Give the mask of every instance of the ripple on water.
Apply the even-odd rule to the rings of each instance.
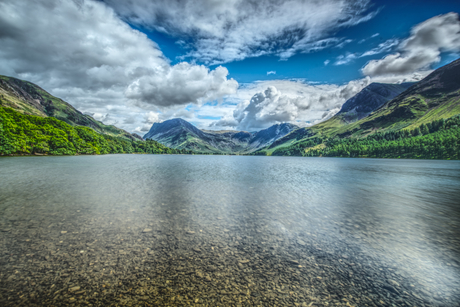
[[[24,157],[0,159],[0,237],[2,244],[0,256],[0,303],[6,306],[112,305],[129,306],[201,305],[206,306],[321,306],[325,305],[350,306],[455,306],[460,300],[460,278],[459,209],[456,197],[460,191],[460,163],[450,161],[416,161],[398,160],[188,156],[112,155],[83,157]]]

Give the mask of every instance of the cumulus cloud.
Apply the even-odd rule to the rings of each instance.
[[[140,117],[138,113],[145,109],[182,105],[216,99],[235,92],[238,85],[236,81],[227,79],[228,71],[221,66],[212,71],[202,66],[186,63],[182,63],[172,66],[155,43],[144,34],[131,28],[128,24],[120,19],[113,9],[101,2],[88,0],[72,1],[47,0],[39,1],[22,1],[6,0],[0,2],[0,73],[34,82],[53,94],[69,102],[80,110],[93,113],[107,124],[110,118],[110,123],[121,122],[121,127],[128,129],[135,128],[123,119],[130,116]],[[133,104],[128,107],[126,103],[129,98]],[[111,114],[103,118],[96,114]]]
[[[211,122],[208,126],[208,128],[218,128],[219,130],[224,129],[227,127],[233,128],[237,126],[238,126],[238,121],[234,118],[231,116],[226,116],[216,121]]]
[[[175,115],[171,113],[172,109],[167,110],[169,111],[163,112],[148,111],[150,112],[144,114],[143,117],[142,124],[141,126],[137,126],[134,131],[141,133],[144,133],[150,130],[151,126],[155,123],[160,123],[167,119],[171,117],[182,117],[180,116],[173,116]]]
[[[285,59],[298,52],[308,52],[328,47],[336,43],[343,43],[344,39],[329,39],[328,35],[337,29],[358,24],[374,17],[377,11],[369,11],[370,0],[331,0],[315,1],[293,0],[232,0],[228,1],[200,0],[179,1],[161,0],[154,1],[146,0],[106,0],[120,15],[133,24],[154,29],[176,37],[192,37],[190,44],[194,47],[187,55],[209,64],[222,63],[265,54],[276,54]]]
[[[144,134],[149,131],[152,125],[153,124],[149,124],[145,123],[141,126],[139,126],[134,129],[134,132],[140,133]]]
[[[166,106],[193,103],[218,99],[226,95],[235,93],[238,87],[238,83],[234,79],[227,80],[228,70],[221,66],[212,71],[205,67],[182,62],[166,69],[160,74],[153,74],[142,76],[129,85],[125,93],[127,97],[145,103],[160,106]]]
[[[274,74],[275,76],[276,72],[277,71],[268,71],[267,74],[268,75]]]
[[[139,133],[144,133],[149,130],[154,123],[160,123],[166,120],[174,118],[182,118],[201,128],[208,126],[210,121],[211,120],[205,119],[210,116],[226,116],[230,111],[227,106],[223,106],[222,104],[213,104],[208,103],[198,106],[199,105],[190,104],[186,106],[178,106],[166,108],[159,111],[151,111],[142,115],[141,119],[136,122],[142,122],[142,125],[138,126],[133,130]]]
[[[308,100],[301,97],[292,98],[282,94],[273,86],[269,86],[265,91],[255,94],[242,112],[238,109],[234,112],[234,116],[237,121],[239,121],[238,127],[243,130],[260,129],[270,126],[271,123],[284,122],[290,122],[296,119],[299,114],[302,110],[308,110],[310,106]]]
[[[374,77],[381,76],[395,76],[414,73],[420,70],[429,68],[431,65],[440,61],[440,54],[443,52],[460,52],[460,23],[458,14],[454,12],[433,17],[413,27],[410,37],[401,43],[397,53],[388,55],[382,59],[370,61],[362,70],[365,75]]]
[[[124,124],[135,124],[136,122],[136,117],[132,115],[129,116],[124,118],[123,123]]]
[[[231,115],[228,114],[217,121],[211,122],[210,127],[226,127],[249,131],[263,129],[278,123],[289,122],[301,126],[306,126],[328,119],[337,113],[344,102],[356,94],[371,82],[369,77],[364,79],[352,81],[345,85],[340,86],[331,84],[315,85],[308,84],[298,81],[279,80],[265,81],[241,90],[241,96],[245,92],[256,92],[249,100],[242,99],[233,111]]]
[[[145,116],[145,123],[152,124],[158,122],[160,122],[160,114],[157,112],[149,111]]]
[[[109,113],[100,113],[84,112],[85,115],[88,115],[92,117],[98,121],[105,123],[107,125],[114,125],[118,124],[119,121],[115,118],[117,117]]]

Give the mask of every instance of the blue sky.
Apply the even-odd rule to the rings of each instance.
[[[359,70],[370,60],[378,59],[396,49],[391,49],[386,52],[372,56],[360,58],[346,65],[332,65],[337,57],[346,53],[363,53],[390,39],[403,39],[408,37],[413,26],[435,16],[452,12],[460,12],[460,1],[445,1],[407,0],[405,1],[372,1],[369,11],[378,11],[375,17],[370,20],[357,25],[344,28],[332,33],[331,37],[342,37],[353,41],[340,48],[334,47],[306,54],[297,54],[286,60],[281,60],[278,56],[272,55],[247,58],[243,60],[235,61],[223,64],[229,71],[229,77],[235,79],[240,83],[249,83],[260,80],[266,80],[298,78],[321,83],[344,83],[364,76]],[[176,43],[178,39],[182,40],[183,38],[148,29],[146,27],[130,24],[134,28],[146,34],[153,41],[157,43],[164,54],[174,64],[184,60],[180,57],[187,53],[187,49]],[[435,69],[448,63],[456,58],[449,53],[443,53],[441,62],[433,64],[431,68]],[[204,64],[200,59],[196,59],[197,63]],[[275,74],[266,75],[270,71],[275,71]],[[218,65],[209,65],[212,70]],[[329,65],[324,65],[324,61],[330,61]],[[379,36],[372,37],[375,33]]]
[[[395,83],[420,80],[433,70],[460,57],[460,1],[439,0],[435,1],[408,0],[392,1],[358,0],[229,0],[225,1],[211,0],[83,0],[77,1],[44,0],[37,2],[2,0],[0,6],[0,74],[28,80],[70,103],[81,111],[99,120],[142,135],[148,131],[153,123],[180,117],[204,129],[259,130],[278,123],[288,122],[301,126],[310,126],[328,119],[339,111],[344,102],[372,82]]]

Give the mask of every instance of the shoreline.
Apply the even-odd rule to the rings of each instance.
[[[3,157],[39,157],[43,156],[50,157],[58,157],[85,156],[94,156],[117,155],[128,155],[132,154],[139,155],[178,155],[201,156],[248,156],[275,157],[281,157],[314,158],[331,158],[354,159],[368,159],[391,160],[416,160],[439,161],[460,161],[460,159],[442,159],[414,158],[407,158],[389,157],[385,158],[375,157],[345,157],[333,156],[329,157],[319,156],[272,156],[254,155],[232,154],[208,154],[204,153],[184,154],[166,154],[161,153],[157,154],[147,153],[110,153],[108,154],[86,154],[64,155],[35,154],[0,154],[0,158]]]

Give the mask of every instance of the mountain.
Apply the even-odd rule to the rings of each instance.
[[[256,149],[254,148],[259,148],[264,147],[271,144],[282,137],[299,128],[294,125],[287,123],[283,123],[281,124],[277,124],[270,127],[266,129],[256,132],[253,136],[249,141],[250,147]]]
[[[73,126],[85,126],[90,127],[99,133],[120,137],[131,140],[143,140],[137,135],[131,134],[124,130],[111,125],[105,125],[88,115],[83,114],[72,106],[63,100],[53,96],[38,86],[30,82],[10,77],[0,76],[0,106],[13,108],[23,114],[30,115],[37,115],[43,117],[54,117],[67,123]]]
[[[188,133],[196,137],[203,138],[205,137],[205,133],[194,126],[188,122],[180,118],[176,118],[174,119],[168,120],[161,123],[154,123],[148,133],[144,135],[143,139],[151,139],[160,137],[164,139],[175,138],[173,141],[180,139],[181,134]]]
[[[442,118],[446,119],[460,113],[460,58],[449,64],[437,69],[422,80],[409,88],[407,90],[385,104],[375,112],[360,122],[358,127],[364,131],[396,129],[409,128],[413,128],[422,124],[434,121]]]
[[[181,118],[177,118],[158,123],[153,124],[148,133],[144,135],[144,139],[151,139],[159,142],[166,146],[177,149],[185,149],[205,153],[249,153],[269,145],[299,127],[288,123],[278,124],[257,132],[233,131],[219,131],[201,130]]]
[[[143,141],[134,141],[123,138],[110,136],[106,134],[101,134],[88,127],[82,126],[72,126],[64,122],[53,117],[23,114],[12,108],[0,106],[0,156],[9,155],[73,155],[135,153],[162,154],[188,154],[190,152],[168,148],[161,144],[153,140]]]
[[[343,104],[341,109],[337,114],[342,117],[345,122],[352,122],[364,118],[390,100],[394,98],[403,92],[408,88],[415,83],[390,84],[378,83],[371,83],[357,94],[348,100]]]
[[[277,151],[296,152],[302,147],[304,153],[312,148],[326,148],[328,143],[324,140],[341,139],[356,139],[370,137],[376,134],[410,131],[438,121],[447,119],[460,114],[460,58],[451,63],[437,69],[422,80],[410,86],[404,90],[399,86],[381,85],[376,86],[372,84],[364,89],[345,103],[340,112],[328,120],[308,128],[298,129],[279,139],[271,145],[260,150],[259,154],[270,154]],[[403,90],[400,94],[378,106],[383,100],[388,98],[396,92]],[[402,87],[408,86],[403,83]]]

